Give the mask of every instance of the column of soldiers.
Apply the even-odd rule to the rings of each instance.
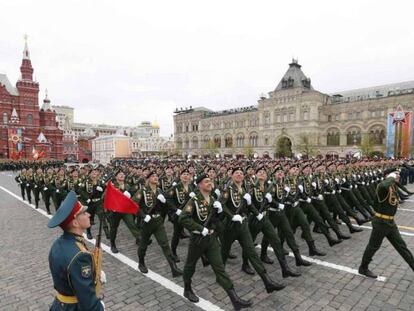
[[[274,264],[268,252],[268,246],[271,246],[281,268],[282,277],[300,277],[300,273],[291,269],[287,264],[285,242],[292,252],[297,266],[309,267],[311,263],[303,258],[294,234],[298,228],[308,247],[308,256],[323,256],[327,254],[316,247],[314,234],[323,234],[331,248],[363,230],[358,225],[371,221],[376,214],[377,187],[384,179],[387,169],[398,166],[407,180],[397,184],[396,194],[401,202],[413,194],[405,188],[403,182],[412,182],[410,177],[414,170],[411,163],[392,160],[371,159],[326,161],[321,159],[304,160],[290,159],[248,161],[244,160],[212,160],[189,161],[169,160],[116,161],[105,166],[78,166],[24,164],[16,177],[23,198],[32,203],[32,192],[36,209],[42,196],[47,212],[51,214],[50,201],[54,202],[55,212],[69,191],[75,191],[80,202],[87,207],[91,218],[91,226],[87,231],[88,240],[93,238],[93,227],[96,215],[102,223],[106,237],[110,242],[112,252],[117,253],[116,238],[121,219],[125,223],[138,245],[139,270],[143,273],[148,273],[145,259],[147,248],[155,238],[170,266],[173,277],[184,276],[184,296],[193,302],[199,301],[190,284],[198,258],[202,259],[204,266],[211,265],[217,280],[227,293],[236,310],[250,306],[252,302],[241,299],[236,293],[232,282],[225,270],[227,259],[236,257],[231,253],[232,243],[237,240],[242,250],[242,271],[248,274],[259,274],[268,293],[281,290],[286,286],[275,281],[267,272],[264,264]],[[124,195],[139,203],[140,213],[135,215],[107,212],[103,209],[106,182],[110,180]],[[176,252],[181,239],[189,238],[189,247],[183,271],[176,266],[181,260]],[[173,232],[169,243],[165,225],[166,218],[172,224]],[[255,243],[258,233],[262,233],[260,252],[256,251]],[[344,232],[344,228],[348,229],[350,236]]]

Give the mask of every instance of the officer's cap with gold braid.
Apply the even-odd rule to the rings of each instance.
[[[53,228],[59,226],[64,230],[75,217],[79,214],[87,210],[87,206],[83,206],[78,202],[75,191],[70,191],[63,202],[61,204],[55,215],[49,220],[48,225],[49,228]]]

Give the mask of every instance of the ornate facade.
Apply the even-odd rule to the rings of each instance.
[[[260,156],[267,155],[272,157],[280,151],[281,146],[285,146],[294,154],[300,153],[345,156],[359,150],[362,145],[369,146],[370,150],[385,151],[385,142],[388,112],[394,112],[399,104],[406,110],[412,111],[414,104],[414,81],[393,84],[330,94],[326,94],[314,89],[309,78],[305,76],[297,60],[293,60],[285,74],[274,91],[260,97],[258,105],[220,111],[215,111],[202,107],[176,110],[174,117],[174,135],[177,150],[184,155],[202,155],[214,153],[230,156],[252,154],[256,153]]]

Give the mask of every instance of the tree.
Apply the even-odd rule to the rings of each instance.
[[[369,134],[367,133],[365,133],[362,137],[361,142],[361,146],[360,144],[362,154],[365,155],[369,156],[372,153],[373,149],[373,142]]]
[[[281,137],[275,144],[275,151],[276,157],[290,157],[292,156],[291,143],[288,137]]]
[[[315,134],[313,133],[308,134],[302,133],[299,137],[299,145],[298,143],[297,148],[301,154],[308,156],[313,156],[317,153],[317,149],[315,147],[312,143],[312,141],[315,141]]]
[[[246,157],[250,157],[253,156],[254,152],[254,149],[253,148],[250,144],[244,148],[244,153]]]
[[[214,143],[210,138],[210,140],[203,142],[202,149],[204,150],[204,154],[215,154],[219,152],[218,148],[217,148]]]

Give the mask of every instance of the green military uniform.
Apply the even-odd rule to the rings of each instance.
[[[50,209],[50,200],[52,196],[54,189],[53,183],[54,177],[53,173],[45,173],[43,177],[43,182],[42,195],[45,205],[46,209],[48,214],[51,214]]]
[[[29,204],[31,204],[31,194],[34,184],[34,178],[33,173],[31,169],[29,169],[26,174],[26,179],[25,184],[26,194]]]
[[[55,205],[56,211],[60,206],[61,202],[63,201],[67,194],[67,188],[68,188],[66,176],[61,176],[57,175],[54,179],[53,184],[53,190],[54,188],[53,195],[53,200]]]
[[[375,207],[375,214],[372,223],[373,229],[367,246],[364,253],[359,271],[360,273],[370,277],[376,277],[372,272],[368,270],[368,266],[374,255],[380,247],[385,236],[393,246],[414,271],[414,258],[401,236],[397,226],[394,221],[394,217],[397,211],[399,201],[397,193],[397,189],[395,179],[392,177],[388,177],[377,186],[376,195],[377,193],[377,203]]]
[[[25,200],[25,182],[26,180],[25,173],[26,172],[22,171],[15,177],[15,180],[18,184],[20,187],[22,199]]]
[[[34,196],[35,204],[36,209],[39,208],[40,195],[42,187],[43,187],[43,175],[41,172],[40,174],[36,172],[34,175],[33,180],[33,192]]]
[[[162,193],[160,188],[152,189],[149,185],[143,189],[139,190],[133,198],[133,200],[137,202],[140,207],[138,215],[139,221],[142,221],[142,237],[138,248],[139,268],[141,272],[145,273],[149,272],[145,264],[145,259],[146,252],[151,236],[154,235],[166,258],[171,267],[173,278],[182,274],[182,272],[176,267],[175,262],[170,249],[162,215],[162,211],[167,208],[166,200]]]

